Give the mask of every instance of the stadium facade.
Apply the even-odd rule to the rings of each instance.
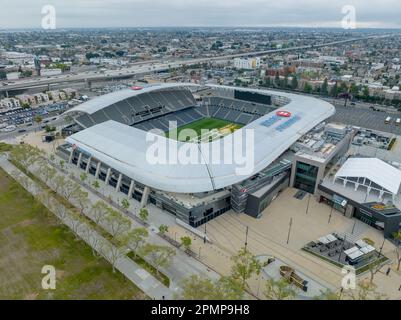
[[[93,99],[70,110],[67,114],[73,119],[73,123],[64,129],[68,137],[65,145],[58,147],[58,154],[67,161],[76,165],[97,178],[106,182],[128,196],[140,201],[142,206],[150,203],[172,214],[192,227],[196,227],[231,209],[258,217],[276,196],[284,189],[298,181],[299,175],[294,178],[294,147],[300,139],[312,132],[335,113],[335,108],[327,102],[311,97],[274,91],[211,85],[199,85],[187,83],[174,83],[130,88]],[[171,139],[149,131],[157,129],[162,133],[171,131],[170,122],[176,122],[178,127],[183,127],[208,118],[219,119],[242,126],[236,132],[211,141],[188,142],[178,141],[171,143]],[[198,150],[203,161],[183,165],[179,163],[149,163],[147,156],[150,145],[149,139],[152,135],[165,142],[168,155],[177,152],[175,148],[190,148]],[[247,142],[245,134],[252,131],[252,168],[239,174],[239,164],[209,159],[206,154],[216,154],[223,159],[225,147],[236,136]],[[239,152],[245,154],[250,148],[250,144],[242,143]]]

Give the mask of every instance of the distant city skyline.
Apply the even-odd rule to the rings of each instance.
[[[40,28],[43,16],[41,12],[43,6],[48,5],[54,6],[56,10],[56,23],[58,28],[141,27],[205,27],[209,26],[224,27],[234,26],[251,27],[295,27],[332,28],[341,27],[341,22],[345,16],[342,12],[343,6],[350,5],[356,8],[356,27],[361,28],[401,28],[401,2],[397,0],[337,0],[330,2],[318,0],[224,0],[127,0],[71,0],[67,1],[59,0],[6,0],[0,13],[0,29],[33,28]]]

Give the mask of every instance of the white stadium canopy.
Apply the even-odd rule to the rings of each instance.
[[[241,175],[238,170],[244,166],[234,163],[216,163],[205,155],[217,150],[217,154],[224,159],[224,150],[223,145],[227,145],[233,135],[209,143],[197,144],[178,142],[168,144],[167,154],[177,153],[174,147],[199,149],[204,163],[174,164],[153,164],[148,162],[147,152],[153,143],[146,140],[152,137],[148,132],[113,121],[109,121],[99,124],[77,133],[67,138],[67,142],[132,179],[152,188],[169,192],[186,193],[206,192],[230,186],[251,177],[271,164],[302,136],[335,113],[335,108],[327,102],[307,96],[264,90],[243,89],[230,87],[210,86],[217,89],[239,90],[264,93],[287,98],[290,102],[283,107],[260,118],[239,130],[234,134],[243,137],[244,142],[247,129],[251,129],[254,135],[254,146],[244,143],[242,147],[242,154],[246,155],[246,151],[251,152],[254,157],[251,170]],[[196,85],[184,84],[166,84],[146,88],[142,91],[121,92],[98,98],[89,103],[77,107],[71,110],[91,113],[134,95],[164,88],[181,86],[186,87]],[[277,110],[291,113],[291,117],[276,119]],[[162,138],[166,142],[170,139]]]

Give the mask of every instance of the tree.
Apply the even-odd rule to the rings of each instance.
[[[57,173],[57,172],[55,169],[48,166],[43,162],[40,166],[39,169],[39,174],[43,179],[46,184],[48,184],[49,181],[53,180]]]
[[[144,222],[147,222],[149,214],[147,209],[145,208],[141,208],[143,209],[140,209],[139,215],[140,219]]]
[[[294,74],[292,77],[291,86],[292,90],[296,90],[298,87],[298,80],[296,76]]]
[[[305,81],[304,88],[304,92],[308,93],[312,93],[313,89],[312,85],[310,83],[306,82]]]
[[[393,234],[393,236],[396,242],[395,252],[396,256],[397,264],[397,271],[400,271],[401,265],[401,230],[396,233]]]
[[[64,170],[65,165],[65,161],[64,160],[60,160],[59,164],[60,164],[61,169]]]
[[[124,243],[131,249],[134,254],[135,258],[136,258],[138,250],[146,243],[146,239],[149,235],[147,229],[143,228],[137,228],[135,229],[130,231],[123,235],[120,239],[123,243]]]
[[[118,261],[120,259],[126,256],[126,252],[124,248],[115,246],[108,241],[104,241],[101,246],[101,250],[100,248],[101,253],[105,259],[111,263],[113,271],[114,274],[116,272],[115,268]]]
[[[184,247],[186,252],[189,252],[192,244],[192,239],[190,237],[186,236],[181,238],[181,243]]]
[[[322,85],[321,91],[322,95],[327,96],[328,94],[328,81],[326,77]]]
[[[59,219],[59,220],[61,224],[65,222],[65,220],[68,216],[68,211],[66,207],[57,202],[54,206],[53,204],[53,210]]]
[[[88,197],[89,196],[88,192],[83,191],[82,189],[78,187],[78,188],[75,189],[71,196],[71,198],[75,200],[80,210],[80,212],[82,215],[84,211],[87,207],[89,202]]]
[[[176,253],[174,249],[170,247],[164,246],[155,245],[151,244],[146,244],[141,250],[141,255],[148,258],[151,262],[151,263],[156,269],[158,274],[160,274],[159,268],[163,267],[168,267],[170,264],[172,259],[175,255]]]
[[[34,117],[34,121],[39,125],[43,120],[43,118],[41,116],[37,115]]]
[[[20,164],[23,168],[21,169],[26,170],[31,166],[41,159],[42,155],[42,153],[37,147],[33,147],[28,145],[17,145],[12,148],[12,149],[10,153],[10,159],[15,162]]]
[[[85,223],[85,220],[82,215],[74,211],[72,211],[70,215],[70,221],[69,225],[71,229],[77,238],[79,237],[79,232],[81,228]]]
[[[98,201],[92,205],[90,212],[92,219],[97,225],[100,225],[110,211],[110,209],[108,205],[104,202],[99,200],[100,201]]]
[[[369,281],[370,280],[362,280],[364,281],[359,281],[357,288],[354,290],[348,290],[345,294],[346,299],[349,300],[383,300],[388,298],[385,295],[378,292],[377,291],[377,286]]]
[[[240,283],[232,278],[226,277],[222,277],[218,280],[212,280],[208,278],[203,278],[197,275],[193,275],[189,277],[182,280],[182,290],[180,294],[176,299],[187,300],[242,300],[244,295],[244,291]]]
[[[109,230],[110,234],[114,237],[118,237],[129,230],[131,227],[131,221],[119,212],[110,208],[109,207],[109,212],[106,218],[107,225],[109,226]]]
[[[100,251],[101,251],[102,241],[100,237],[97,237],[93,231],[93,229],[88,226],[86,229],[86,233],[87,241],[90,245],[91,246],[93,255],[96,256],[96,253]]]
[[[83,183],[87,180],[88,176],[85,172],[80,174],[80,179]]]
[[[130,206],[130,201],[129,203],[128,199],[123,199],[121,203],[121,207],[126,211],[128,210]]]
[[[61,190],[62,193],[66,200],[70,201],[73,195],[79,187],[76,183],[70,180],[64,180],[64,185]]]
[[[290,300],[295,298],[296,294],[295,290],[293,290],[291,283],[286,280],[287,279],[282,278],[279,280],[270,279],[266,281],[266,285],[265,289],[264,294],[268,299],[273,300]]]
[[[368,86],[364,86],[362,93],[362,97],[367,100],[370,98],[370,94]]]
[[[256,258],[253,254],[244,247],[240,249],[236,256],[230,257],[234,264],[231,272],[233,278],[236,279],[241,280],[242,285],[244,289],[247,285],[247,280],[251,278],[255,274],[259,274],[261,270],[262,265]]]
[[[96,190],[96,191],[100,188],[100,184],[98,180],[95,180],[92,184],[92,185]]]
[[[359,94],[359,87],[354,83],[353,82],[350,86],[349,93],[353,96],[358,96]]]
[[[336,98],[338,94],[338,88],[337,81],[332,88],[330,94],[332,97]]]
[[[101,244],[101,239],[103,238],[98,237],[94,231],[94,230],[90,225],[86,224],[81,230],[81,236],[83,240],[84,240],[91,246],[92,252],[93,255],[96,256],[98,250],[100,250],[99,245],[100,242]]]
[[[53,181],[54,189],[56,193],[60,194],[65,184],[65,177],[62,175],[57,175],[54,179]]]
[[[277,88],[278,87],[280,86],[280,78],[278,70],[275,75],[274,84]]]
[[[166,225],[160,225],[159,228],[159,232],[162,236],[163,235],[168,232],[168,226]]]

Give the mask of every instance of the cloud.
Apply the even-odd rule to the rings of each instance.
[[[345,5],[353,5],[356,9],[358,25],[364,27],[401,27],[401,0],[341,0],[331,1],[309,0],[167,0],[21,0],[4,0],[0,14],[0,28],[17,28],[40,27],[42,17],[41,12],[42,6],[48,4],[55,6],[57,14],[57,27],[125,27],[148,26],[288,26],[339,27],[343,16],[340,9]]]

